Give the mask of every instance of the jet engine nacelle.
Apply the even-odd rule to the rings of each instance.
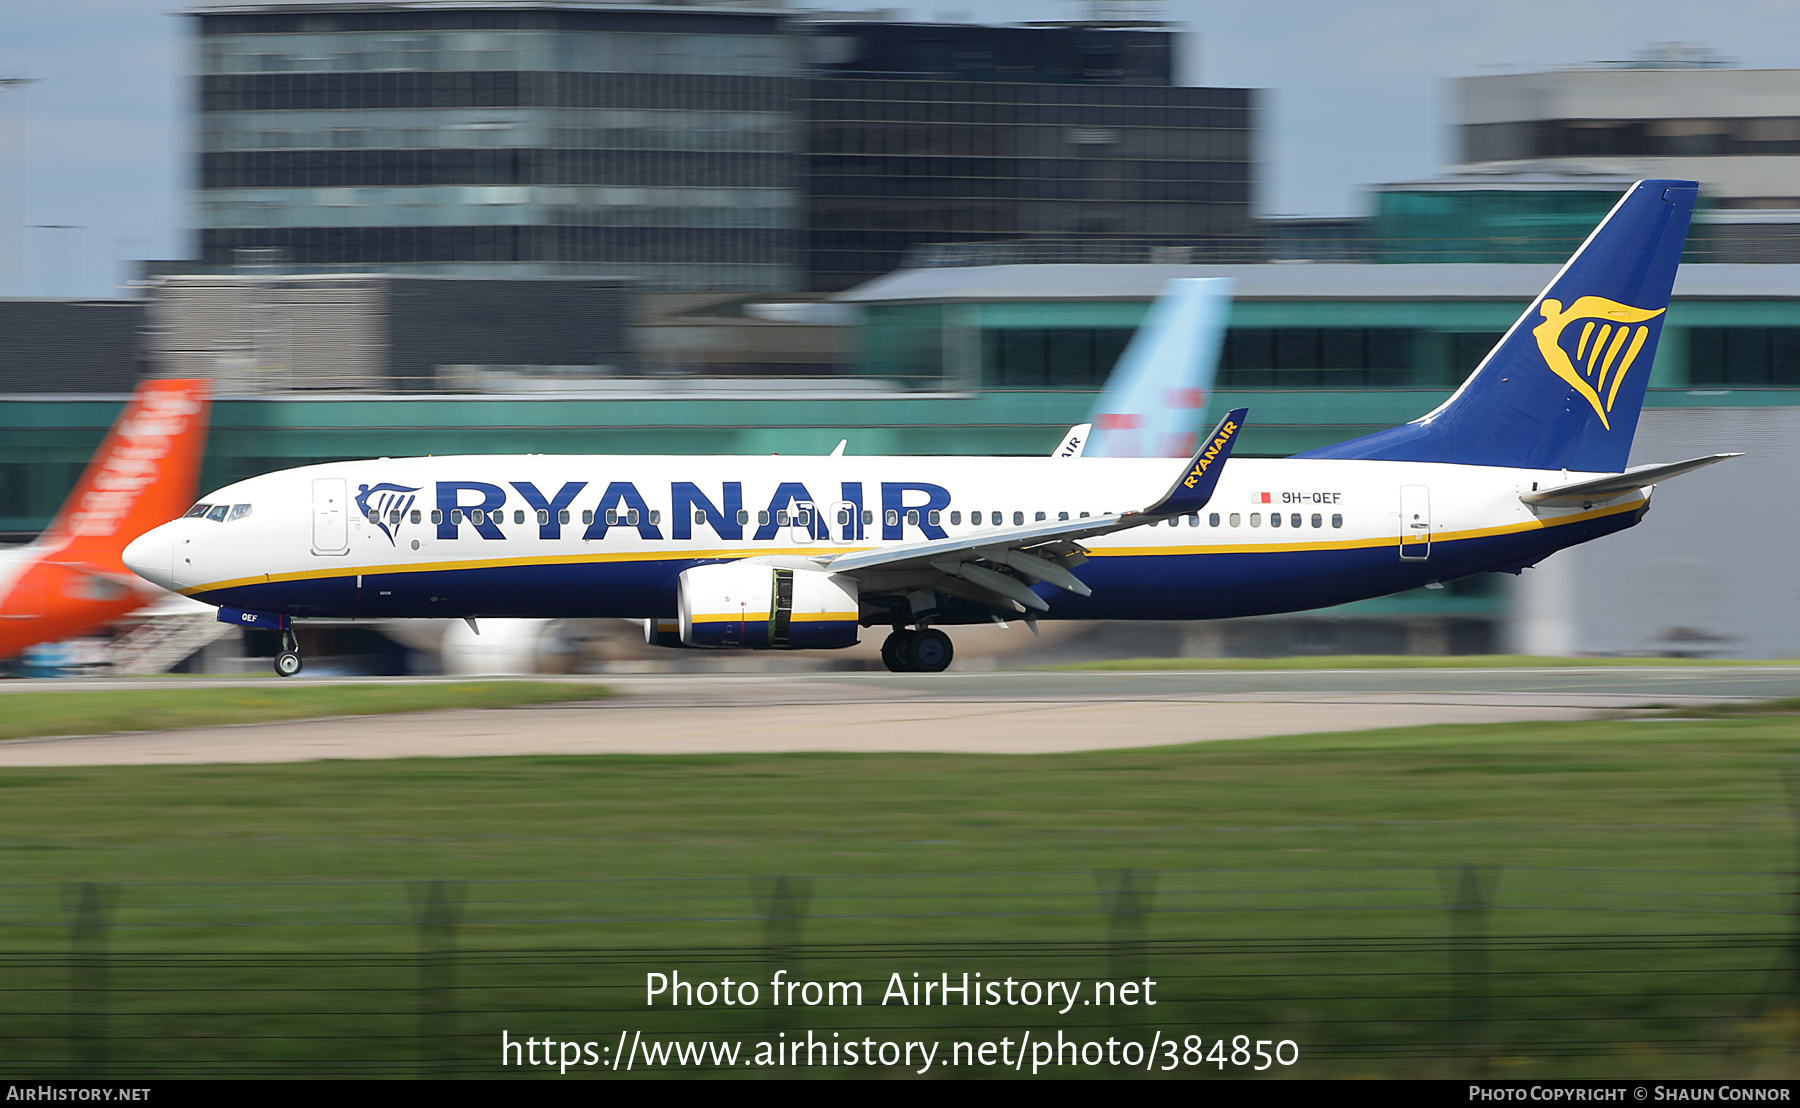
[[[845,648],[858,642],[859,592],[856,580],[822,570],[790,569],[764,563],[742,561],[691,568],[679,576],[678,590],[680,642],[692,646],[764,649]]]

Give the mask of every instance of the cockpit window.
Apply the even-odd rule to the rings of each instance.
[[[185,514],[184,518],[200,518],[205,517],[212,505],[205,503],[197,503]]]
[[[206,513],[205,518],[211,521],[224,521],[230,509],[230,505],[220,504],[214,506]]]
[[[227,521],[235,521],[251,514],[252,506],[249,504],[237,504],[232,505]]]

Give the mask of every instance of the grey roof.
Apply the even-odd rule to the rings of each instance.
[[[1193,277],[1230,277],[1235,279],[1234,299],[1249,301],[1310,300],[1529,300],[1544,288],[1560,267],[1548,264],[1375,264],[1306,262],[1233,265],[1077,264],[1010,265],[899,270],[836,295],[835,300],[861,304],[919,301],[944,302],[1071,300],[1152,300],[1169,279]],[[1675,297],[1738,299],[1800,298],[1800,264],[1687,264],[1678,271]]]

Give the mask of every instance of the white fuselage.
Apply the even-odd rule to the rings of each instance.
[[[672,616],[675,578],[687,566],[753,557],[812,561],[837,554],[1058,519],[1135,511],[1157,499],[1181,471],[1173,460],[907,457],[685,457],[525,455],[385,459],[304,467],[238,482],[203,499],[206,505],[249,505],[235,519],[183,518],[152,531],[127,551],[128,564],[151,580],[207,602],[298,616],[369,618],[452,616]],[[1528,507],[1520,495],[1581,476],[1562,472],[1411,462],[1239,458],[1232,460],[1201,513],[1085,541],[1087,599],[1054,591],[1049,616],[1071,618],[1198,618],[1302,609],[1388,593],[1490,569],[1517,569],[1565,546],[1632,525],[1648,501],[1645,489],[1579,508]]]

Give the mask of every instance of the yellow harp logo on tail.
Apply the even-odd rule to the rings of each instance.
[[[1651,328],[1644,322],[1662,314],[1666,309],[1644,310],[1598,296],[1581,296],[1565,310],[1559,300],[1546,298],[1539,307],[1544,320],[1532,332],[1550,369],[1577,390],[1589,403],[1604,426],[1610,431],[1609,415],[1621,384],[1647,340]],[[1566,329],[1578,321],[1583,321],[1572,358],[1559,342]]]

